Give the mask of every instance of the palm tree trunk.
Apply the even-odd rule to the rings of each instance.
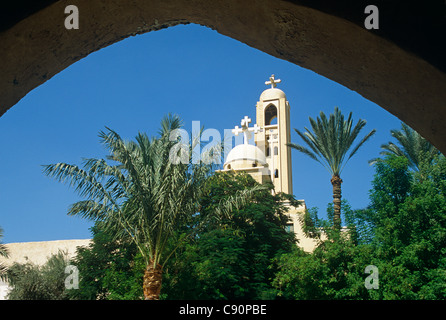
[[[331,181],[333,188],[333,197],[334,211],[333,222],[333,226],[336,230],[340,230],[341,226],[341,185],[343,181],[342,180],[338,175],[334,175],[333,177],[332,175]]]
[[[145,271],[143,278],[143,289],[145,300],[159,300],[160,293],[162,281],[162,266],[158,263],[155,267],[154,264],[151,260]]]

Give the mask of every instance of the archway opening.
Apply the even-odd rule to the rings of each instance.
[[[277,124],[277,108],[275,105],[271,104],[265,108],[265,125],[270,125]]]
[[[65,215],[67,206],[79,199],[72,191],[42,175],[39,165],[60,162],[80,164],[82,157],[105,157],[104,151],[97,138],[98,131],[108,126],[127,139],[133,139],[138,131],[156,134],[161,119],[167,112],[178,113],[183,119],[185,128],[191,131],[195,128],[215,128],[223,134],[224,129],[233,129],[245,114],[255,120],[255,104],[265,87],[264,82],[274,72],[284,81],[278,85],[286,93],[291,105],[291,127],[301,129],[308,124],[308,116],[317,116],[319,110],[330,113],[335,105],[340,105],[345,112],[353,111],[355,118],[366,118],[371,129],[387,117],[391,120],[380,127],[381,136],[368,145],[370,149],[352,162],[345,172],[345,181],[370,181],[374,170],[365,163],[378,154],[380,144],[388,140],[388,131],[399,126],[399,120],[359,95],[334,82],[315,73],[256,50],[207,28],[195,25],[175,27],[130,38],[94,53],[74,64],[34,90],[0,119],[0,136],[15,138],[1,141],[3,150],[15,150],[2,159],[4,165],[11,169],[3,178],[3,186],[9,186],[3,192],[5,201],[0,206],[2,212],[13,212],[25,222],[15,226],[2,222],[5,230],[5,242],[11,242],[9,235],[20,237],[17,241],[45,240],[45,238],[32,238],[37,222],[32,219],[34,212],[46,212],[49,221],[62,225],[56,236],[51,224],[40,225],[39,237],[53,234],[53,239],[88,238],[89,232],[85,225]],[[324,171],[311,161],[293,153],[293,181],[296,197],[305,199],[309,206],[325,207],[331,195],[331,187]],[[356,183],[345,184],[344,194],[347,198],[354,188],[355,195],[363,192],[351,202],[354,207],[364,206],[367,202],[368,184],[362,182],[361,190]],[[308,181],[320,185],[318,195],[306,192],[310,187]],[[17,198],[26,186],[29,202],[20,202]],[[78,229],[84,232],[84,236],[73,235]],[[292,142],[299,138],[292,130]],[[327,94],[319,95],[321,89]]]

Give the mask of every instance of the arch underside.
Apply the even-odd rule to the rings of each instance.
[[[419,132],[446,154],[446,74],[417,56],[404,50],[393,43],[350,21],[289,1],[270,1],[266,0],[246,1],[227,0],[223,1],[187,0],[152,1],[144,0],[112,1],[73,0],[69,1],[57,1],[14,25],[0,34],[0,116],[30,91],[80,59],[95,51],[131,36],[180,24],[195,23],[209,27],[221,33],[274,56],[311,70],[339,83],[381,106]],[[64,8],[71,3],[79,8],[80,20],[80,30],[67,30],[64,26]]]

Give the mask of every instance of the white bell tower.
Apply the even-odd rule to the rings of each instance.
[[[273,74],[269,80],[264,83],[267,85],[271,85],[271,87],[262,92],[256,106],[256,122],[259,127],[264,129],[260,132],[255,133],[255,143],[265,154],[272,181],[275,187],[275,192],[283,192],[289,194],[293,194],[292,181],[292,174],[291,151],[287,144],[291,142],[290,129],[290,106],[288,101],[284,92],[276,87],[282,80],[276,79]]]

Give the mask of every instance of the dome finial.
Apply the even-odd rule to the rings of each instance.
[[[276,84],[281,82],[281,80],[279,79],[275,80],[275,76],[276,75],[272,74],[268,81],[265,82],[265,85],[271,85],[271,88],[274,88],[278,85]]]

